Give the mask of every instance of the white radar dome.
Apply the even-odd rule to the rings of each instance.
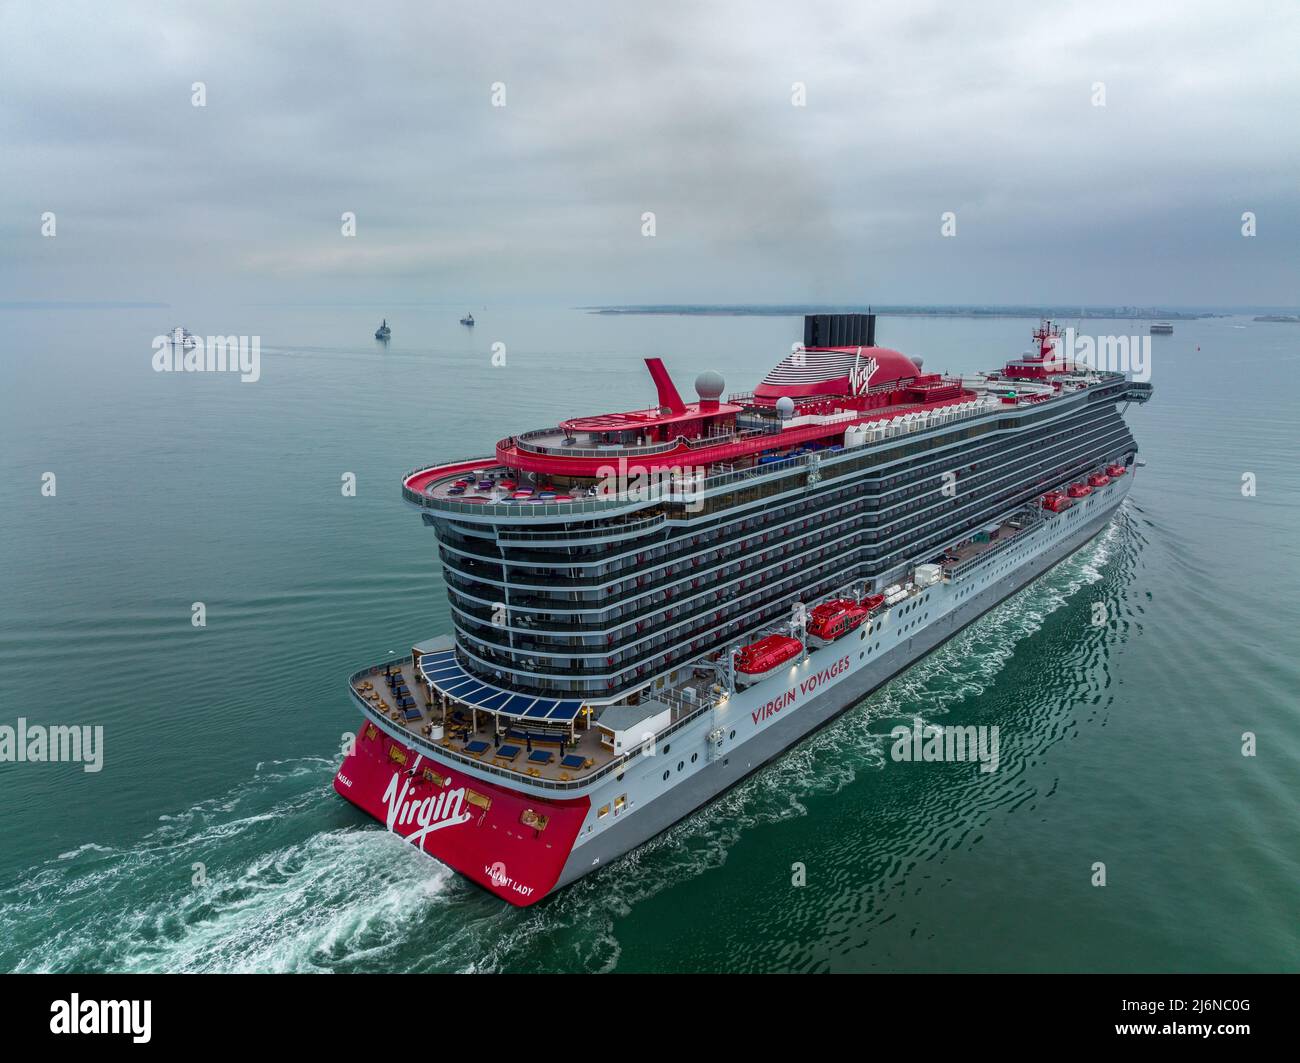
[[[709,370],[700,374],[695,381],[695,388],[700,400],[715,401],[719,399],[723,392],[725,385],[724,379],[717,371]]]

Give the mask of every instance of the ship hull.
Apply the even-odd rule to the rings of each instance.
[[[534,904],[555,887],[589,807],[589,798],[549,800],[475,777],[429,758],[366,722],[334,780],[335,790],[410,844],[476,882],[490,892],[520,907]]]
[[[915,636],[790,713],[735,748],[732,754],[662,794],[623,822],[617,824],[574,850],[556,884],[556,890],[613,861],[676,824],[856,704],[880,686],[1080,549],[1106,528],[1122,498],[1034,558],[1016,568],[933,623],[918,630]]]
[[[1108,525],[1131,485],[1132,477],[1114,484],[1085,505],[1056,517],[1044,541],[1025,544],[965,583],[932,587],[927,594],[952,594],[952,601],[932,620],[921,625],[916,611],[905,618],[883,612],[857,633],[790,665],[788,677],[775,677],[737,693],[709,719],[701,719],[617,773],[578,793],[530,791],[525,781],[516,790],[498,774],[487,776],[414,750],[395,733],[368,720],[335,779],[335,790],[395,833],[512,905],[526,906],[623,856],[694,812],[821,727],[1081,548]],[[872,658],[872,639],[882,650]]]

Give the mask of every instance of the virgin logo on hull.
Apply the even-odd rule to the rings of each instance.
[[[424,840],[433,831],[458,825],[471,819],[472,815],[465,806],[465,791],[463,787],[418,799],[407,799],[413,783],[400,772],[395,771],[383,795],[387,808],[386,822],[388,829],[396,832],[395,827],[415,824],[419,828],[405,836],[410,843],[423,848]]]

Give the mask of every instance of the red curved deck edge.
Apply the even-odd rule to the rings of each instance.
[[[629,458],[615,450],[599,457],[584,458],[561,454],[538,454],[518,449],[512,437],[499,441],[495,449],[495,463],[508,468],[543,474],[600,478],[606,477],[611,469],[623,472],[648,473],[688,467],[709,467],[720,462],[731,462],[756,455],[773,446],[792,447],[822,439],[830,434],[841,433],[851,424],[869,425],[893,420],[905,413],[936,410],[971,400],[975,393],[962,391],[958,396],[929,403],[911,403],[894,405],[887,414],[877,414],[871,409],[862,410],[858,418],[830,425],[820,424],[787,428],[778,436],[762,436],[740,441],[692,448],[682,441],[671,450]],[[888,401],[891,395],[884,393],[879,396],[880,401]]]
[[[421,494],[431,482],[445,478],[454,474],[489,468],[495,463],[491,456],[474,459],[434,466],[417,471],[403,480],[404,487]]]
[[[469,776],[413,750],[389,736],[367,720],[333,782],[337,792],[404,839],[510,903],[523,907],[537,902],[555,887],[589,808],[589,799],[548,800]]]

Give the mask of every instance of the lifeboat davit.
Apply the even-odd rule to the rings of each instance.
[[[776,672],[802,654],[804,647],[798,639],[789,636],[772,635],[744,647],[738,652],[735,661],[736,684],[745,687],[757,682]]]
[[[1098,488],[1106,486],[1110,481],[1109,476],[1099,473],[1095,473],[1088,477],[1087,482],[1091,487]]]
[[[1106,467],[1106,472],[1110,477],[1115,478],[1125,475],[1127,471],[1125,466],[1117,464],[1113,464]]]
[[[1071,484],[1068,489],[1068,496],[1073,499],[1083,498],[1091,494],[1092,488],[1085,483],[1079,482],[1080,483]]]
[[[821,603],[813,609],[806,630],[809,642],[816,646],[826,646],[854,630],[868,617],[870,611],[854,598],[836,599]]]

